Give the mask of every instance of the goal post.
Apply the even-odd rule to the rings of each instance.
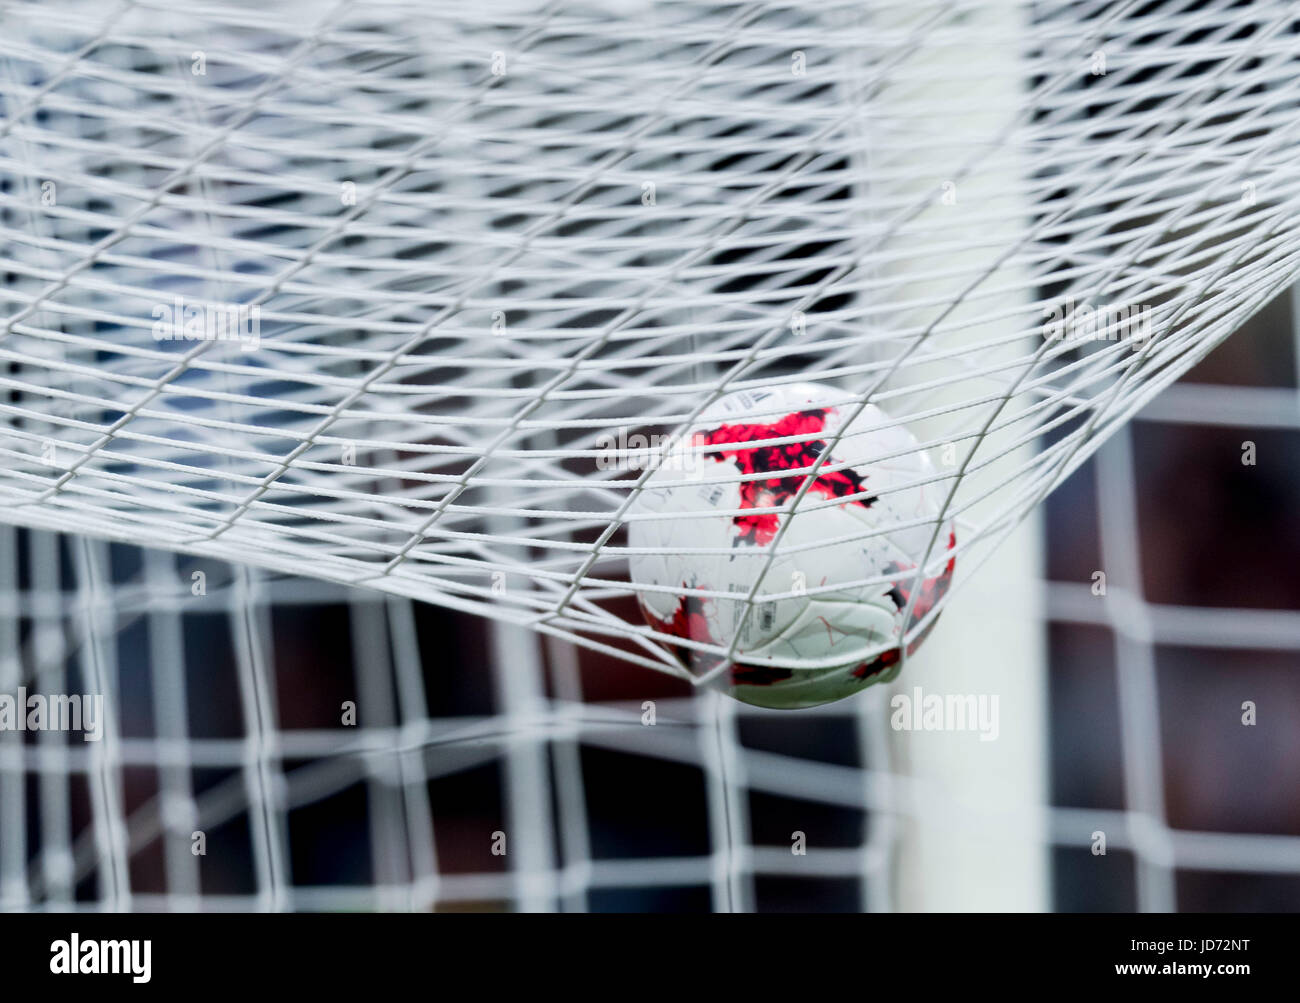
[[[901,818],[897,840],[897,908],[910,911],[1044,911],[1052,907],[1044,806],[1047,800],[1046,650],[1042,613],[1043,529],[1040,513],[1032,511],[1001,540],[992,556],[972,570],[957,562],[964,598],[946,609],[937,628],[891,686],[888,716],[897,753],[896,768],[910,780],[911,810]],[[894,185],[900,201],[926,203],[916,218],[917,231],[939,234],[950,249],[936,256],[925,242],[903,233],[886,245],[889,299],[928,306],[897,315],[900,327],[947,323],[958,333],[945,337],[945,349],[975,352],[980,365],[993,357],[1012,364],[1038,347],[1015,323],[1033,297],[1032,275],[1014,265],[993,269],[986,248],[1025,241],[1035,206],[1024,194],[1029,166],[1022,158],[991,156],[1024,114],[1030,74],[1022,56],[1030,5],[1000,2],[965,11],[962,31],[943,44],[919,46],[898,67],[899,82],[881,89],[875,116],[886,126],[923,104],[944,123],[923,149],[892,151],[879,159],[901,179]],[[1037,442],[1016,443],[1016,428],[992,433],[974,447],[958,439],[967,383],[926,390],[915,408],[939,413],[916,424],[922,439],[937,442],[941,468],[953,469],[974,448],[987,448],[1008,471],[1031,461]],[[893,32],[923,31],[932,11],[922,8],[887,10],[877,17]],[[962,721],[942,721],[936,730],[913,730],[928,714],[927,700],[962,709]],[[972,277],[988,267],[1003,294],[964,304]],[[996,733],[964,719],[978,706],[996,715]],[[966,513],[975,523],[995,517],[997,508],[986,500]],[[966,67],[960,94],[947,84],[954,63]],[[1031,400],[1023,394],[1004,403],[1007,414],[1026,408]],[[981,207],[1010,204],[992,224]],[[999,340],[1006,344],[994,353],[979,348]],[[946,112],[946,106],[961,103],[962,112]]]

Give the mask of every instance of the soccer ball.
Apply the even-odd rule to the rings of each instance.
[[[733,393],[715,402],[663,452],[660,463],[629,510],[629,547],[654,551],[629,556],[633,584],[747,595],[761,577],[749,615],[743,598],[712,598],[638,589],[638,601],[648,623],[659,632],[726,649],[739,634],[735,659],[720,679],[725,690],[744,702],[771,708],[811,707],[839,699],[898,675],[906,609],[916,582],[916,562],[926,551],[938,520],[941,483],[916,484],[934,472],[929,459],[908,430],[890,423],[882,409],[868,404],[849,421],[856,405],[844,393],[826,385],[803,383]],[[936,575],[922,580],[907,625],[923,619],[950,587],[955,560],[951,553]],[[788,511],[809,473],[783,475],[782,471],[810,467],[840,430],[841,435],[792,516]],[[678,645],[676,654],[698,675],[723,663],[722,655]],[[935,542],[931,563],[956,546],[955,530],[945,521]],[[753,446],[749,443],[805,435],[801,441]],[[896,574],[896,580],[864,586],[858,582]],[[815,663],[808,667],[781,667],[781,660]],[[895,646],[866,658],[866,654],[892,641]],[[925,634],[908,645],[910,655]]]

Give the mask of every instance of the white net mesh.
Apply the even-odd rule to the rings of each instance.
[[[958,529],[962,575],[1147,400],[1186,371],[1296,276],[1300,81],[1295,6],[1287,2],[625,3],[608,5],[309,3],[207,6],[0,3],[0,520],[0,555],[0,691],[103,692],[110,708],[102,742],[0,732],[0,908],[629,908],[896,907],[900,827],[921,816],[963,838],[1036,839],[1059,853],[1086,855],[1098,828],[1135,864],[1134,888],[1105,907],[1233,906],[1176,884],[1194,870],[1300,881],[1300,839],[1285,818],[1212,820],[1178,808],[1167,753],[1161,723],[1179,720],[1156,671],[1161,645],[1300,651],[1294,614],[1278,608],[1209,609],[1146,597],[1137,552],[1137,468],[1126,429],[1099,467],[1100,536],[1114,587],[1103,605],[1074,577],[1044,589],[1052,625],[1103,625],[1114,633],[1117,706],[1085,722],[1117,747],[1118,798],[1029,800],[994,816],[910,776],[891,746],[881,692],[813,711],[790,733],[772,715],[695,697],[675,679],[611,683],[613,659],[685,675],[629,602],[624,515],[649,474],[601,437],[672,432],[728,391],[810,378],[884,408],[944,459],[935,482]],[[1282,392],[1180,387],[1159,417],[1295,429],[1294,381]],[[1293,735],[1234,776],[1243,789],[1259,769],[1294,770]],[[1088,338],[1136,307],[1141,337]],[[782,898],[772,881],[823,881],[822,896]],[[361,726],[339,734],[340,702],[358,702]],[[150,543],[202,559],[120,546],[107,540]],[[513,622],[491,630],[447,608]],[[790,830],[807,833],[811,853],[791,855]],[[639,721],[647,695],[659,703],[656,728]],[[507,856],[489,852],[498,829],[511,840]],[[1073,704],[1052,725],[1077,729]]]
[[[829,382],[855,401],[871,400],[949,457],[935,484],[959,530],[958,569],[972,564],[1137,407],[1202,356],[1297,274],[1300,129],[1295,10],[1290,3],[853,4],[715,3],[448,7],[339,3],[162,10],[150,4],[5,4],[0,59],[0,252],[3,256],[3,519],[158,545],[376,589],[503,618],[674,674],[684,670],[628,603],[624,514],[652,470],[597,465],[611,433],[670,433],[726,392],[799,379]],[[1061,429],[1049,449],[1024,447]]]

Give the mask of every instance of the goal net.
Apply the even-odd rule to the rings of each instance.
[[[486,4],[471,8],[345,2],[170,8],[143,3],[0,6],[0,520],[5,521],[3,691],[106,694],[103,741],[0,733],[0,905],[419,908],[480,903],[530,908],[624,906],[699,888],[716,908],[757,907],[756,876],[809,865],[757,825],[757,798],[797,797],[822,807],[845,845],[807,857],[827,880],[852,877],[855,906],[896,907],[899,822],[940,804],[888,730],[883,693],[821,712],[827,729],[807,751],[763,714],[772,753],[746,744],[750,712],[697,695],[670,639],[641,620],[628,578],[627,520],[672,435],[728,392],[813,380],[881,408],[932,452],[941,520],[956,522],[957,586],[909,629],[915,639],[945,608],[989,602],[989,568],[1012,548],[1021,564],[1002,571],[1038,597],[1022,614],[1023,676],[1043,685],[1033,640],[1069,592],[1037,587],[1034,513],[1113,436],[1101,537],[1129,576],[1106,621],[1123,639],[1123,753],[1132,811],[1111,817],[1112,846],[1139,854],[1139,906],[1169,908],[1180,853],[1299,871],[1292,841],[1174,838],[1144,735],[1156,697],[1151,631],[1133,550],[1127,423],[1300,275],[1300,65],[1295,8],[1279,2]],[[642,784],[661,785],[670,763],[702,791],[705,843],[671,846],[676,832],[652,829],[636,855],[603,852],[619,821],[588,825],[617,760],[640,763]],[[1045,805],[1041,767],[1017,793],[1016,829],[1042,848],[1089,843]],[[909,556],[918,578],[949,559],[934,543]],[[1289,619],[1264,616],[1281,651],[1296,645]],[[194,849],[228,829],[221,861]],[[438,805],[472,806],[440,826]],[[600,898],[635,887],[646,899]]]

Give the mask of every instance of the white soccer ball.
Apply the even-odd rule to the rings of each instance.
[[[727,692],[746,703],[775,708],[809,707],[836,700],[898,675],[906,609],[916,584],[916,565],[932,542],[945,484],[917,482],[934,474],[930,460],[911,434],[871,404],[849,419],[857,405],[847,394],[826,385],[803,383],[733,393],[712,404],[663,454],[661,463],[629,510],[629,547],[654,551],[630,555],[631,573],[643,614],[652,628],[672,636],[727,649],[739,633],[734,662],[719,680]],[[943,522],[907,623],[919,622],[950,587],[954,563],[955,531]],[[721,655],[680,645],[677,653],[697,676],[723,663]],[[788,511],[809,473],[782,474],[811,466],[839,431],[843,432],[792,516]],[[743,599],[687,596],[644,588],[692,589],[748,595],[761,578],[750,613]],[[801,435],[803,441],[753,446],[749,443]],[[863,580],[898,574],[894,582],[862,584]],[[773,662],[813,663],[796,668]]]

